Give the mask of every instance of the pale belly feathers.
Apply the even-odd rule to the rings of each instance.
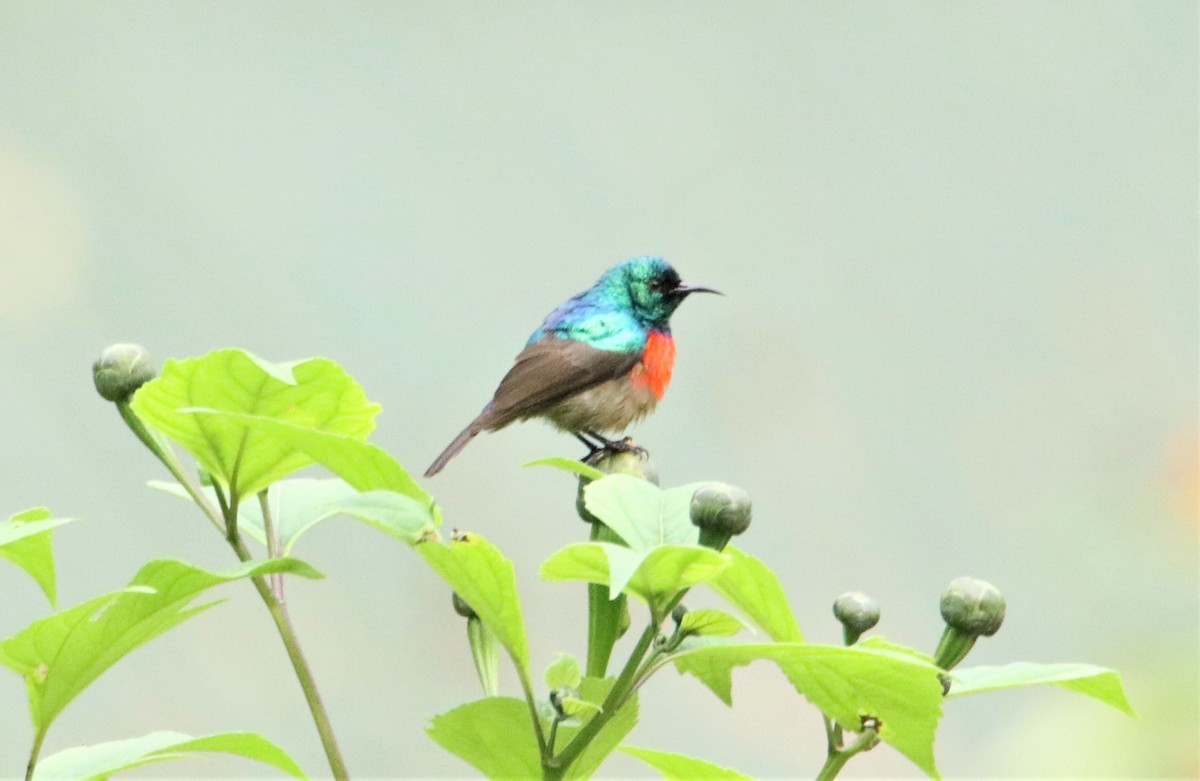
[[[653,411],[658,400],[651,388],[647,384],[634,382],[628,376],[608,381],[540,410],[529,417],[544,416],[560,429],[567,432],[596,431],[620,433],[630,424]]]

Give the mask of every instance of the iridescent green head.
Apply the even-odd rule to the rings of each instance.
[[[650,256],[638,256],[625,261],[606,272],[592,289],[600,291],[602,295],[623,302],[627,301],[635,317],[646,326],[665,329],[670,316],[689,294],[697,292],[718,293],[712,289],[684,284],[675,269],[662,258]]]

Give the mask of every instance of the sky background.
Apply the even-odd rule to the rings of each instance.
[[[418,474],[481,407],[540,318],[616,262],[635,254],[663,254],[687,279],[727,294],[688,300],[672,320],[679,350],[675,381],[655,416],[630,432],[652,452],[665,485],[715,478],[745,487],[755,499],[755,523],[740,545],[776,569],[810,641],[840,642],[829,605],[843,590],[866,590],[883,605],[879,635],[931,651],[941,630],[937,601],[949,580],[965,573],[996,583],[1009,600],[1004,629],[978,645],[967,664],[1079,661],[1120,669],[1140,720],[1054,688],[949,701],[935,750],[945,777],[1200,777],[1200,554],[1198,548],[1197,8],[1194,3],[525,3],[473,7],[430,2],[80,3],[0,2],[0,471],[0,516],[38,504],[85,521],[56,533],[62,607],[124,584],[147,559],[173,556],[217,569],[233,564],[228,548],[193,509],[144,485],[166,476],[92,390],[89,363],[111,341],[140,341],[162,360],[236,345],[276,362],[320,355],[340,361],[384,408],[374,439]],[[289,586],[290,607],[356,777],[465,777],[471,771],[423,735],[428,718],[478,696],[471,660],[445,590],[407,548],[360,524],[341,519],[313,531],[295,551],[328,577]],[[121,662],[76,701],[50,731],[46,751],[166,729],[196,734],[246,728],[275,739],[317,777],[327,766],[266,611],[244,583],[224,588],[226,602]],[[535,422],[479,438],[427,486],[451,526],[483,533],[516,562],[536,668],[584,648],[584,589],[537,579],[539,561],[585,534],[563,474],[518,466],[541,455],[580,455],[575,440]],[[758,777],[812,777],[824,758],[820,716],[764,664],[737,673],[732,711],[694,681],[665,672],[645,690],[633,745],[691,753]],[[0,777],[23,769],[30,734],[21,680],[0,674]],[[31,580],[0,567],[0,635],[7,636],[48,610]],[[918,777],[918,771],[886,746],[851,761],[845,777]],[[246,776],[254,766],[224,760],[153,767],[142,777]],[[603,776],[648,775],[631,759],[613,758]]]

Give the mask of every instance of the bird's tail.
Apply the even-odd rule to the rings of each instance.
[[[432,477],[442,470],[448,462],[462,450],[482,429],[475,421],[458,435],[433,462],[423,475],[426,477]]]

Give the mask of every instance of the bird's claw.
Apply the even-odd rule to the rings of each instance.
[[[612,440],[602,439],[599,445],[588,443],[591,450],[582,461],[588,465],[595,466],[600,462],[611,456],[623,453],[633,453],[639,456],[647,456],[648,452],[630,437],[626,437],[620,440]]]

